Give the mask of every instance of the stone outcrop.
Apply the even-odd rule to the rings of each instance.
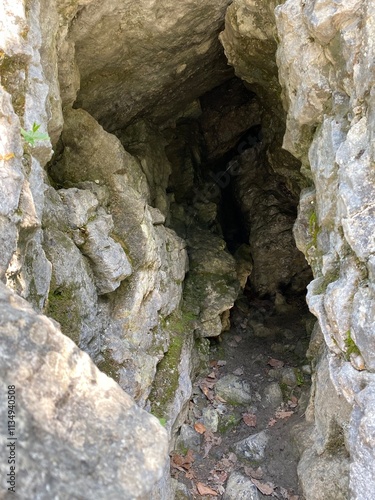
[[[375,407],[374,282],[374,133],[375,127],[373,45],[375,8],[372,1],[288,0],[282,4],[255,0],[159,1],[37,0],[4,0],[0,6],[0,245],[1,301],[3,381],[16,385],[25,437],[20,444],[20,463],[30,476],[19,475],[19,497],[27,498],[31,482],[41,498],[60,494],[74,498],[77,487],[88,496],[165,499],[172,494],[166,471],[166,434],[156,420],[138,407],[144,407],[166,421],[170,441],[184,418],[191,391],[191,378],[207,349],[207,337],[219,335],[228,325],[229,312],[240,288],[248,285],[256,294],[280,297],[280,291],[301,292],[310,276],[305,261],[294,245],[291,230],[300,198],[294,237],[315,275],[308,289],[308,305],[319,321],[308,349],[315,369],[314,386],[307,416],[309,449],[302,451],[299,474],[306,498],[368,498],[361,485],[374,492],[375,451],[372,421]],[[20,130],[32,131],[34,122],[49,139],[25,141]],[[243,478],[230,478],[234,493]],[[223,205],[230,198],[232,212],[224,214]],[[108,379],[72,342],[87,353]],[[235,258],[228,252],[225,239],[231,243]],[[236,172],[227,168],[234,155]],[[233,236],[228,225],[244,232]],[[326,486],[336,481],[334,492]],[[117,445],[115,459],[111,440]]]
[[[283,147],[301,160],[303,173],[310,185],[302,192],[297,222],[294,229],[297,245],[307,258],[314,272],[315,280],[309,285],[308,300],[310,308],[318,318],[328,350],[317,367],[316,392],[310,407],[315,428],[312,435],[314,444],[319,450],[314,457],[303,458],[299,471],[307,498],[349,498],[367,498],[360,485],[367,484],[373,489],[369,471],[375,459],[373,448],[361,433],[367,419],[366,413],[375,405],[371,400],[373,381],[369,331],[373,331],[373,274],[372,203],[374,188],[372,139],[374,131],[373,80],[373,66],[369,62],[374,55],[370,40],[374,35],[373,19],[374,8],[371,2],[358,0],[337,5],[330,2],[306,2],[290,0],[279,6],[244,0],[235,0],[227,11],[225,32],[220,36],[228,58],[235,70],[258,94],[267,96],[265,102],[272,102],[276,110],[279,85],[275,77],[277,65],[286,119]],[[321,428],[322,414],[330,415],[331,398],[317,396],[322,390],[322,367],[328,364],[325,375],[331,379],[332,394],[337,393],[337,412],[347,416],[333,425],[326,423],[334,433],[347,436],[346,440],[322,440]],[[348,472],[347,452],[351,458],[349,484],[343,480],[337,490],[321,492],[308,477],[313,467],[325,473],[325,453],[330,453],[336,469],[335,478]],[[266,52],[271,60],[264,64],[258,61]],[[349,438],[346,431],[348,427],[352,429]],[[281,172],[273,162],[272,169]],[[352,408],[350,417],[345,408]],[[284,178],[289,175],[284,167]],[[325,483],[333,479],[327,476]]]
[[[35,312],[28,303],[0,284],[0,315],[1,357],[0,370],[3,392],[5,398],[10,386],[15,392],[15,415],[16,483],[15,490],[18,498],[38,498],[45,499],[57,496],[75,499],[99,497],[134,499],[148,498],[153,487],[161,477],[167,458],[168,443],[166,433],[155,417],[146,413],[110,378],[98,370],[89,357],[59,331],[56,323]],[[2,436],[7,436],[8,407],[1,403]],[[1,474],[6,479],[10,466],[2,459],[0,466]]]
[[[63,88],[68,90],[62,102],[72,104],[75,99],[77,106],[85,109],[91,114],[108,130],[122,129],[135,116],[150,115],[159,122],[176,116],[196,98],[226,79],[230,72],[217,39],[229,0],[211,0],[201,3],[191,0],[177,3],[170,0],[154,2],[143,0],[139,2],[118,0],[112,2],[110,7],[97,0],[91,0],[72,5],[71,10],[75,16],[65,41],[67,54],[73,54],[77,77],[73,82],[67,71],[62,76]],[[112,43],[114,36],[117,43]]]

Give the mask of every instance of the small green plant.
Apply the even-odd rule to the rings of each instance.
[[[361,354],[359,349],[351,336],[351,333],[349,329],[346,333],[345,343],[346,351],[345,356],[346,360],[350,359],[351,354]]]
[[[27,143],[33,147],[34,146],[36,141],[50,140],[49,139],[49,135],[46,133],[42,133],[38,131],[40,127],[41,126],[34,122],[31,130],[27,131],[22,128],[21,129],[21,133],[24,139]]]
[[[167,422],[165,418],[159,418],[159,421],[162,426],[165,427]]]
[[[295,373],[297,382],[297,386],[302,386],[305,382],[304,376],[300,369],[295,369]]]

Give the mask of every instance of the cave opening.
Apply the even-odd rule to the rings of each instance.
[[[307,285],[311,279],[311,271],[303,255],[296,247],[293,235],[293,225],[297,216],[299,189],[276,170],[269,159],[274,139],[274,131],[264,130],[264,110],[261,99],[240,80],[232,77],[199,98],[200,111],[199,117],[180,120],[166,149],[172,168],[168,189],[172,201],[170,224],[180,235],[189,241],[189,233],[197,226],[218,236],[224,240],[228,251],[235,257],[238,267],[244,269],[239,277],[241,289],[253,298],[283,301],[298,300],[305,311],[304,297]],[[181,219],[181,206],[187,215],[184,225]],[[289,154],[292,165],[294,160]]]
[[[177,454],[196,445],[190,423],[195,422],[221,434],[215,456],[224,456],[232,448],[245,460],[256,456],[250,440],[263,451],[255,458],[266,465],[268,478],[275,484],[282,484],[291,492],[298,492],[297,468],[298,456],[290,434],[297,417],[305,411],[309,395],[311,369],[306,358],[314,319],[308,310],[305,298],[307,285],[311,279],[311,271],[303,255],[296,247],[293,235],[293,226],[297,216],[299,189],[273,165],[280,160],[284,168],[288,161],[295,167],[294,159],[282,153],[279,157],[272,150],[276,141],[274,131],[266,129],[267,121],[261,99],[237,78],[233,78],[200,97],[201,115],[195,120],[183,120],[177,127],[178,140],[172,141],[167,149],[172,165],[178,165],[178,172],[172,170],[169,187],[172,199],[170,224],[187,242],[191,267],[186,280],[186,290],[204,301],[200,294],[203,279],[223,273],[218,267],[226,265],[212,249],[220,241],[224,242],[220,252],[228,252],[234,259],[239,286],[236,290],[233,307],[225,311],[226,304],[222,297],[228,292],[220,279],[211,277],[210,285],[219,291],[217,295],[208,292],[211,301],[216,299],[222,306],[220,327],[216,328],[206,321],[207,327],[196,331],[196,335],[210,339],[210,373],[199,373],[194,385],[187,418],[180,428],[174,449]],[[204,481],[216,467],[215,461],[197,453],[193,471]],[[182,145],[189,162],[177,161],[177,143]],[[274,426],[272,441],[268,441],[268,429]],[[292,418],[287,424],[279,425],[278,419]],[[191,311],[200,310],[195,302]],[[188,148],[196,143],[195,153]],[[248,425],[253,427],[250,439]],[[186,216],[180,215],[182,206]]]

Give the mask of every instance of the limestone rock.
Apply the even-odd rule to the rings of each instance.
[[[201,323],[197,326],[197,330],[200,336],[205,337],[217,336],[224,330],[220,315],[232,307],[237,296],[239,287],[235,270],[235,260],[225,249],[225,241],[207,230],[198,229],[191,232],[187,241],[189,252],[189,273],[185,286],[184,298],[187,308],[198,317]]]
[[[86,499],[97,497],[134,499],[147,497],[153,486],[160,479],[167,457],[167,444],[166,433],[155,418],[139,408],[131,398],[122,391],[116,383],[98,370],[87,355],[81,351],[45,316],[37,315],[24,300],[16,296],[0,284],[0,331],[2,348],[0,368],[4,389],[14,386],[16,399],[17,475],[16,491],[19,498],[37,497],[45,499],[61,495],[73,499],[79,497]],[[1,472],[4,478],[10,469],[4,460],[0,465]],[[6,423],[5,406],[1,405],[1,421]]]
[[[232,79],[218,87],[201,98],[202,114],[199,121],[202,131],[205,144],[205,159],[208,161],[218,160],[232,149],[242,152],[242,148],[249,147],[246,143],[252,141],[257,142],[257,138],[248,133],[249,139],[243,138],[244,134],[252,127],[259,126],[261,119],[260,107],[258,100],[253,93],[249,92],[241,81],[237,79]],[[221,180],[225,183],[225,175]]]
[[[206,91],[225,80],[230,72],[226,65],[217,36],[222,24],[229,0],[209,0],[201,4],[191,1],[177,3],[170,0],[163,0],[156,3],[127,1],[125,5],[122,0],[113,1],[110,7],[95,0],[79,10],[66,38],[81,78],[77,101],[78,107],[84,108],[109,130],[121,129],[136,116],[152,113],[159,120],[172,117]],[[68,74],[64,74],[62,85],[66,88],[71,78]],[[111,43],[114,33],[116,37],[116,44]],[[157,46],[158,57],[154,57]],[[194,78],[194,87],[190,84]],[[100,90],[106,88],[105,94]],[[73,11],[77,12],[78,6]]]
[[[258,433],[250,436],[239,442],[234,445],[234,447],[236,454],[240,455],[244,458],[249,460],[258,462],[263,460],[265,455],[265,449],[269,440],[269,436],[267,431],[262,431]]]
[[[350,437],[352,453],[352,461],[350,467],[350,493],[353,498],[357,500],[365,500],[368,491],[372,491],[374,486],[374,442],[375,436],[373,427],[373,423],[375,415],[375,406],[374,402],[375,394],[375,386],[373,382],[357,395],[357,405],[352,416],[352,423],[354,431]],[[366,491],[361,487],[366,483]]]
[[[239,377],[231,374],[229,374],[219,379],[215,386],[215,390],[218,395],[224,399],[230,404],[237,405],[250,403],[252,399],[251,391],[250,387],[247,382],[243,380]]]
[[[99,348],[97,330],[99,326],[96,322],[97,318],[97,295],[91,270],[86,259],[67,235],[57,229],[49,229],[45,231],[43,247],[49,260],[52,264],[52,277],[46,310],[46,314],[60,323],[62,331],[79,346],[88,352],[94,357],[98,354]]]
[[[194,430],[191,426],[187,424],[183,424],[181,427],[179,436],[177,437],[175,448],[183,454],[185,454],[190,449],[199,453],[202,439],[202,436]]]
[[[348,489],[349,483],[348,479],[349,475],[349,460],[345,453],[322,455],[319,456],[313,448],[308,448],[304,453],[298,465],[298,472],[302,485],[302,490],[305,498],[313,500],[346,500],[350,497]]]
[[[260,497],[258,491],[256,487],[249,478],[243,475],[238,472],[232,472],[229,477],[226,488],[223,498],[225,500],[258,500]]]
[[[132,273],[132,269],[126,255],[120,244],[113,240],[110,236],[110,234],[114,227],[112,217],[104,213],[88,223],[84,230],[84,243],[80,247],[82,253],[88,257],[92,267],[95,278],[95,282],[99,295],[111,292],[118,288],[121,282]]]
[[[98,201],[95,195],[88,190],[82,190],[75,188],[68,189],[61,189],[57,192],[67,212],[66,217],[71,228],[74,229],[85,226],[91,218],[92,219],[96,214],[96,210],[98,206]]]
[[[172,479],[172,483],[174,492],[174,499],[177,500],[190,500],[193,498],[192,497],[186,485],[174,479]]]
[[[63,189],[58,192],[67,210],[67,219],[70,227],[74,230],[73,235],[74,242],[88,259],[94,274],[96,286],[100,295],[114,291],[120,285],[121,281],[131,274],[132,270],[125,253],[120,244],[113,240],[110,235],[114,229],[112,216],[106,213],[103,208],[98,209],[99,202],[96,196],[88,190],[82,190],[75,188]]]
[[[272,407],[276,408],[277,407],[281,404],[283,400],[283,396],[279,383],[275,382],[270,384],[265,388],[264,393],[265,398],[269,403]]]
[[[205,427],[214,433],[217,432],[219,423],[219,414],[217,410],[215,408],[211,407],[205,407],[202,411],[202,417]]]
[[[124,275],[128,273],[129,267],[118,266],[124,255],[118,244],[127,249],[127,256],[132,264],[133,272],[111,297],[111,314],[105,318],[106,328],[102,331],[100,367],[113,375],[123,388],[142,404],[146,402],[156,371],[156,366],[168,348],[169,336],[158,324],[161,318],[170,315],[180,302],[182,294],[182,283],[187,268],[186,243],[172,231],[159,224],[155,226],[152,212],[148,208],[151,197],[145,174],[142,170],[142,161],[127,153],[118,138],[106,132],[89,114],[82,110],[68,110],[66,114],[63,134],[65,149],[60,161],[52,167],[51,173],[60,183],[86,187],[93,191],[92,185],[98,186],[98,190],[105,188],[108,194],[105,210],[112,217],[114,228],[110,219],[106,218],[109,226],[104,233],[114,232],[117,244],[107,240],[114,257],[111,273],[112,289]],[[104,235],[102,230],[98,231],[95,220],[87,223],[92,233],[98,236],[90,242],[90,235],[80,243],[85,253],[97,259],[93,268],[103,269],[103,257],[107,264],[107,249],[103,248]],[[104,284],[102,271],[100,282]],[[108,291],[108,279],[104,285]]]
[[[272,172],[265,153],[261,146],[256,146],[243,152],[237,161],[239,162],[238,174],[234,179],[234,194],[242,210],[244,218],[250,234],[249,243],[253,265],[250,277],[250,282],[256,294],[261,295],[274,295],[282,287],[291,289],[295,291],[302,291],[308,281],[308,277],[305,273],[307,267],[304,256],[296,249],[292,233],[292,229],[294,221],[293,194],[286,189],[283,179]],[[296,280],[299,275],[302,279]]]
[[[234,255],[236,262],[236,270],[239,283],[242,290],[244,289],[248,278],[250,275],[253,268],[253,261],[251,255],[251,250],[249,245],[243,244],[236,250]]]

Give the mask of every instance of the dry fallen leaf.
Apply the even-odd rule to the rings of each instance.
[[[215,395],[215,400],[219,402],[220,403],[227,403],[227,401],[225,399],[218,395]]]
[[[200,482],[196,483],[197,489],[200,495],[208,495],[217,496],[218,494],[216,491],[207,486]]]
[[[212,379],[216,379],[216,375],[214,371],[211,372],[211,373],[207,375],[207,378]]]
[[[272,367],[276,368],[280,368],[284,366],[285,363],[283,361],[272,358],[270,358],[267,363],[269,365]]]
[[[245,424],[250,427],[256,427],[257,423],[257,418],[255,414],[248,413],[244,413],[242,416],[242,418]]]
[[[275,487],[270,483],[262,483],[255,479],[251,478],[252,483],[257,487],[262,494],[267,495],[272,495],[274,491]]]
[[[194,425],[194,430],[200,434],[204,434],[206,432],[206,428],[203,423],[197,422]]]
[[[233,374],[238,376],[242,376],[244,374],[244,370],[241,368],[237,368],[237,369],[233,371]]]
[[[203,393],[210,402],[212,402],[214,399],[214,395],[212,390],[207,387],[208,386],[203,383],[200,383],[199,386]]]
[[[228,473],[225,471],[219,471],[217,474],[217,479],[215,480],[221,484],[225,483],[228,477]]]
[[[191,468],[190,470],[186,472],[185,476],[187,479],[191,479],[191,480],[195,479],[195,474]]]
[[[186,456],[181,455],[177,453],[172,453],[171,456],[171,466],[183,472],[190,469],[194,460],[193,451],[189,449],[186,455]]]
[[[277,412],[276,410],[275,417],[278,419],[286,419],[291,417],[294,413],[295,412],[291,411],[278,410]]]
[[[269,421],[267,426],[269,427],[273,427],[277,422],[277,420],[273,418],[272,417]]]
[[[250,477],[254,479],[261,479],[263,476],[263,472],[260,466],[256,469],[251,468],[253,467],[246,467],[245,465],[244,470],[245,474]]]
[[[293,394],[290,399],[289,401],[288,399],[288,406],[291,408],[296,408],[298,405],[298,401],[297,396],[296,398]]]

